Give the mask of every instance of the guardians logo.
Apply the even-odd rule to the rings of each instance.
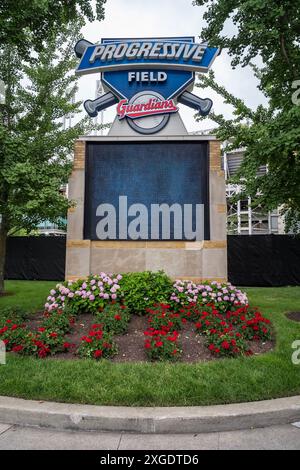
[[[117,107],[117,113],[120,120],[125,119],[123,118],[128,117],[132,119],[136,119],[142,117],[154,115],[164,114],[168,114],[173,113],[179,111],[173,100],[161,100],[161,101],[157,98],[151,98],[144,103],[136,104],[128,104],[128,100],[121,100]]]

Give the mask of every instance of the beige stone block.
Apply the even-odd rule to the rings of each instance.
[[[170,276],[174,278],[181,276],[189,277],[190,276],[202,276],[202,250],[195,251],[180,249],[182,250],[173,250],[163,249],[157,250],[149,249],[146,253],[146,269],[154,271],[163,270]]]
[[[83,239],[84,209],[84,196],[85,178],[85,174],[83,170],[74,170],[70,178],[69,183],[69,199],[74,202],[75,205],[68,212],[68,222],[67,239]]]
[[[209,249],[203,248],[203,278],[213,279],[218,278],[222,278],[227,279],[227,249],[225,248],[213,249]]]
[[[226,214],[224,213],[222,214],[218,213],[215,207],[211,207],[210,216],[210,233],[211,239],[212,241],[225,239],[226,237]]]
[[[225,179],[216,172],[210,172],[209,179],[210,204],[220,205],[221,204],[226,204],[226,196]]]
[[[88,276],[90,273],[90,246],[84,247],[74,247],[68,246],[66,253],[66,272],[65,276],[66,280],[82,277]]]
[[[145,249],[111,249],[95,248],[95,247],[91,249],[91,273],[96,274],[102,271],[114,273],[129,272],[140,272],[146,270],[145,255]]]

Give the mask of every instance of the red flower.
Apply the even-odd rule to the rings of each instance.
[[[66,341],[63,345],[64,350],[65,349],[69,349],[71,347],[71,343],[67,342]]]
[[[150,349],[151,347],[151,345],[149,341],[146,341],[144,346],[146,349]]]
[[[220,354],[220,349],[219,348],[215,348],[214,352],[218,354],[219,352]]]
[[[121,321],[121,316],[118,314],[117,313],[114,317],[115,319],[119,321],[120,319]]]
[[[215,348],[214,344],[210,344],[208,348],[210,351],[213,351]]]
[[[226,341],[223,341],[221,345],[223,349],[229,349],[230,348],[230,344]]]
[[[94,352],[94,357],[97,358],[101,357],[103,353],[103,351],[99,349]]]
[[[11,326],[11,330],[15,330],[19,327],[17,326],[19,325],[15,324]]]
[[[202,326],[203,325],[199,322],[198,321],[195,325],[197,329],[201,328]]]
[[[162,341],[158,341],[155,343],[156,347],[162,347],[163,346],[163,342]]]
[[[47,329],[43,327],[39,327],[38,330],[39,332],[43,332]]]
[[[50,336],[48,337],[55,338],[59,335],[55,332],[53,332],[48,335]]]
[[[91,343],[92,342],[92,338],[86,337],[88,336],[84,336],[80,339],[83,341],[88,342],[86,343]]]
[[[47,355],[50,351],[50,349],[46,347],[44,347],[40,349],[38,353],[38,356],[41,358],[43,358],[47,356]]]
[[[13,352],[19,352],[23,350],[23,346],[21,345],[16,345],[18,346],[14,346],[12,349]]]

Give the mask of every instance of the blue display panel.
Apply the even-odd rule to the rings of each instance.
[[[106,237],[107,239],[130,240],[134,239],[147,240],[155,239],[152,235],[153,221],[151,217],[151,204],[166,204],[170,207],[174,204],[178,204],[183,208],[187,205],[192,205],[193,223],[193,229],[195,229],[196,218],[195,205],[203,205],[204,209],[204,239],[209,239],[209,183],[208,142],[163,141],[159,142],[148,141],[142,142],[87,142],[86,164],[85,215],[84,238],[92,240],[105,239],[100,237],[97,229],[99,222],[105,218],[106,214],[99,215],[99,205],[108,204],[116,209],[116,228],[115,235]],[[140,238],[132,237],[128,231],[124,235],[124,205],[120,206],[120,196],[126,199],[126,203],[128,208],[136,204],[143,204],[148,211],[149,217],[149,223],[147,235],[144,230]],[[170,238],[165,236],[161,225],[158,229],[159,235],[156,239],[163,240],[189,240],[185,235],[184,222],[182,219],[182,235],[179,239],[175,227],[175,222],[171,216],[170,231]],[[135,217],[127,214],[128,226]]]

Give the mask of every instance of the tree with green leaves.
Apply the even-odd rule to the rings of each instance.
[[[80,16],[87,18],[90,21],[104,19],[104,6],[107,0],[96,0],[94,10],[92,0],[32,0],[28,1],[20,0],[0,0],[0,49],[7,46],[16,46],[20,54],[24,54],[29,55],[32,49],[41,50],[43,47],[43,41],[47,39],[50,34],[54,36],[59,34],[62,26],[67,25],[75,20]]]
[[[24,228],[28,233],[45,219],[55,223],[65,214],[70,203],[59,191],[62,184],[67,183],[72,163],[72,155],[74,140],[80,135],[90,132],[93,126],[89,118],[78,119],[74,127],[66,128],[63,124],[63,118],[71,114],[75,116],[80,112],[81,103],[74,99],[77,88],[77,79],[74,73],[76,62],[73,48],[79,36],[82,23],[77,21],[63,27],[58,35],[44,41],[42,50],[31,59],[30,63],[26,62],[16,46],[7,46],[0,54],[1,67],[0,78],[5,84],[5,102],[0,105],[0,269],[0,294],[4,288],[4,267],[7,236]]]
[[[246,148],[245,157],[237,178],[243,178],[244,195],[248,195],[269,210],[280,206],[285,217],[286,230],[299,231],[300,213],[300,102],[298,98],[300,85],[300,3],[293,0],[246,0],[242,2],[235,0],[195,0],[193,4],[207,7],[204,17],[208,24],[202,32],[202,39],[227,51],[232,58],[233,69],[239,65],[243,67],[250,66],[259,82],[259,88],[269,101],[267,106],[260,106],[254,110],[217,83],[212,71],[206,76],[200,75],[198,85],[201,89],[210,87],[223,97],[225,103],[232,105],[234,109],[233,118],[228,120],[222,115],[213,112],[210,116],[218,125],[217,134],[220,139],[228,142],[227,150]],[[258,177],[257,170],[262,165],[267,165],[268,171],[266,175]],[[231,35],[224,33],[224,24],[230,20],[233,31]]]

